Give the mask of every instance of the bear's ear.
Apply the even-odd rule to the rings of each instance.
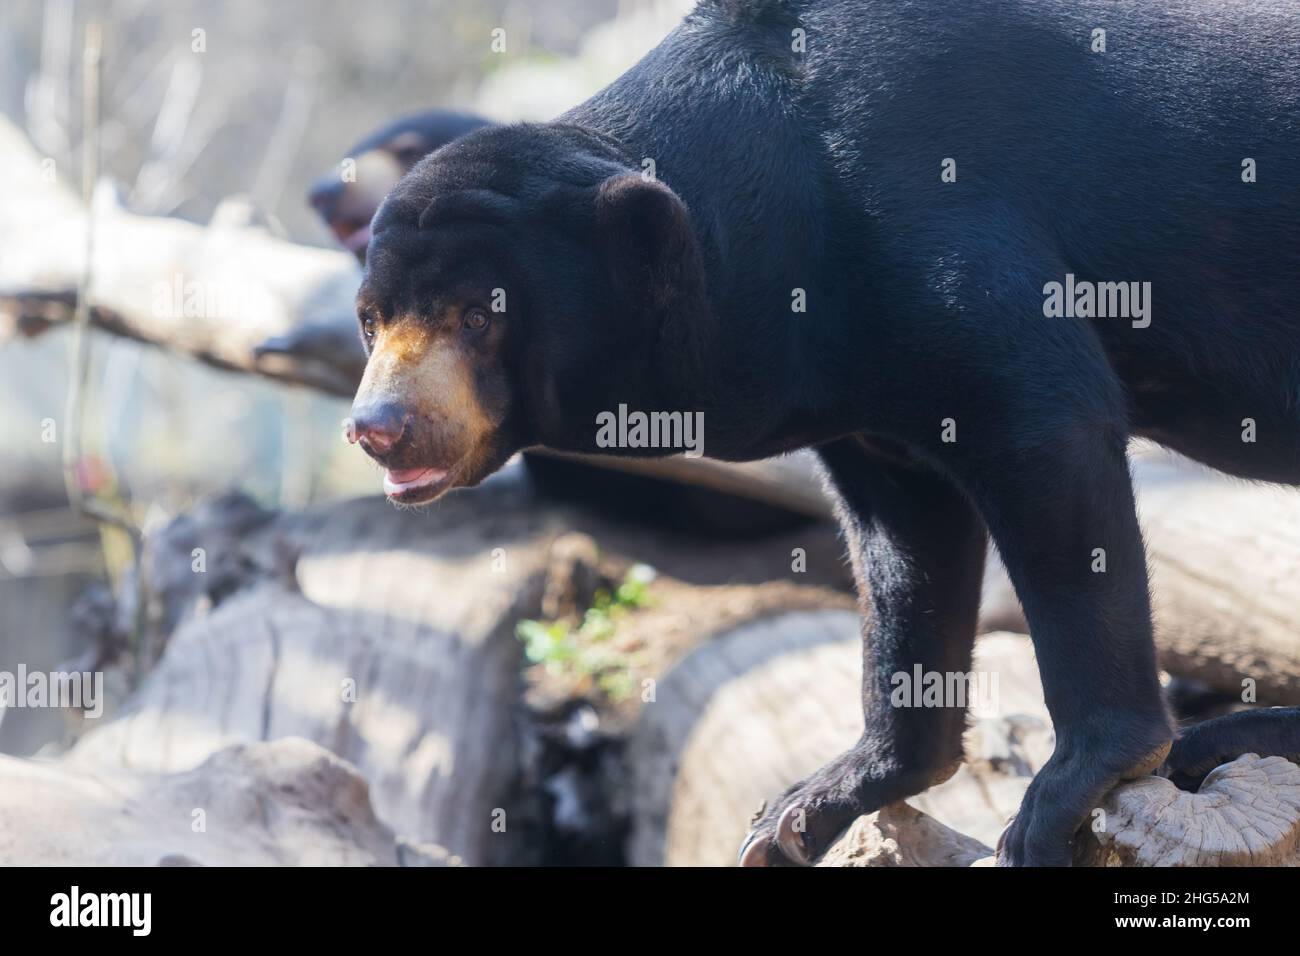
[[[697,240],[688,210],[672,189],[657,181],[644,179],[639,173],[620,173],[607,178],[598,187],[595,203],[595,236],[600,253],[606,261],[615,284],[630,301],[650,304],[658,309],[684,305],[683,299],[694,300],[701,292],[703,269]]]

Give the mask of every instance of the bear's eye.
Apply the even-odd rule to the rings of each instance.
[[[489,316],[482,308],[472,308],[465,313],[463,321],[464,327],[472,331],[480,331],[486,328],[489,323]]]
[[[373,339],[376,328],[375,318],[368,314],[361,317],[361,323],[363,334],[367,340]]]

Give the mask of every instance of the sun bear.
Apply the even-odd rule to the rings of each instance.
[[[420,159],[459,136],[486,125],[488,121],[472,114],[436,109],[404,116],[368,134],[352,146],[339,166],[312,182],[307,198],[339,243],[354,254],[364,264],[372,218],[384,196]]]
[[[1238,477],[1300,484],[1300,110],[1300,21],[1287,4],[1153,6],[1097,0],[867,2],[863,0],[706,0],[654,50],[611,85],[553,121],[476,129],[417,164],[378,209],[357,310],[369,362],[353,408],[355,440],[385,468],[384,488],[396,503],[419,503],[479,481],[524,447],[634,456],[674,454],[674,448],[597,443],[601,420],[620,409],[699,416],[704,455],[740,462],[813,447],[835,499],[863,605],[863,736],[841,756],[769,803],[741,852],[744,864],[809,863],[853,817],[919,792],[952,774],[962,759],[963,707],[891,706],[891,675],[910,672],[969,673],[986,547],[995,542],[1026,610],[1057,742],[998,846],[1004,864],[1069,864],[1074,832],[1115,782],[1162,766],[1186,771],[1233,750],[1243,729],[1266,723],[1272,752],[1300,751],[1295,710],[1203,727],[1176,745],[1157,677],[1145,559],[1126,457],[1128,438],[1141,435]]]

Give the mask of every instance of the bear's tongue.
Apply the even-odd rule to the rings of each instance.
[[[371,237],[371,227],[367,225],[347,234],[339,237],[342,244],[350,251],[355,252],[366,247]]]
[[[416,488],[432,484],[443,479],[447,473],[444,469],[431,468],[416,468],[385,471],[383,483],[385,492],[390,495],[398,494]]]

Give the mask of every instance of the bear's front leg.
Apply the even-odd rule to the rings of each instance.
[[[1036,446],[1015,457],[1005,454],[988,456],[969,485],[1025,609],[1056,739],[1053,755],[1031,782],[1016,816],[998,842],[998,858],[1001,865],[1070,865],[1075,832],[1100,804],[1106,792],[1122,780],[1149,773],[1165,760],[1173,733],[1159,684],[1153,641],[1147,570],[1126,457],[1126,436],[1121,423],[1078,419],[1043,430]]]
[[[939,706],[916,706],[910,695],[896,707],[890,702],[896,675],[913,676],[915,667],[945,675],[970,672],[986,546],[984,525],[965,497],[944,477],[902,454],[883,457],[855,439],[844,439],[823,447],[819,453],[837,499],[837,511],[849,548],[863,610],[863,737],[849,750],[771,802],[740,850],[741,865],[806,865],[829,846],[838,833],[858,816],[922,791],[954,773],[961,760],[965,707],[946,700]]]

